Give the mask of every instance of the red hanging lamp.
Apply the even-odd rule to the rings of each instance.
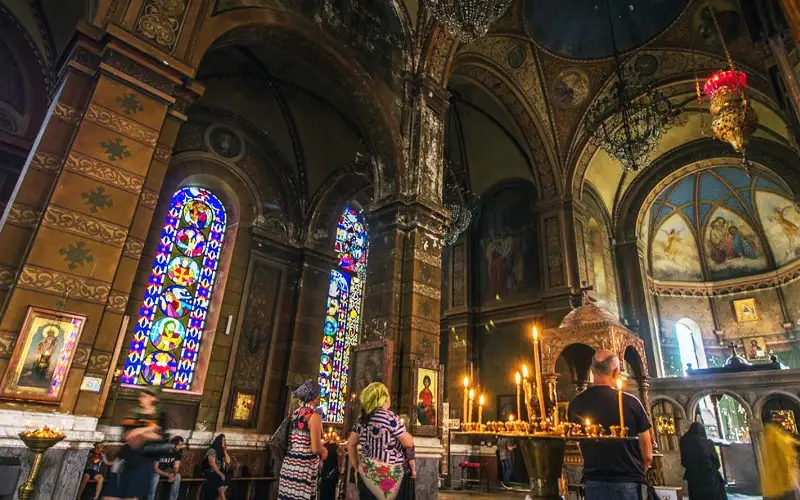
[[[735,151],[742,154],[744,163],[747,163],[746,152],[748,141],[757,128],[758,116],[746,97],[747,79],[746,73],[736,70],[726,44],[723,33],[720,27],[713,7],[709,6],[713,22],[728,61],[729,69],[722,70],[715,73],[706,81],[703,87],[703,92],[711,100],[710,110],[712,117],[712,131],[719,140],[729,143]],[[700,98],[698,85],[698,98]]]

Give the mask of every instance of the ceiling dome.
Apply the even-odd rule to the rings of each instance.
[[[622,326],[615,315],[593,303],[589,302],[573,310],[566,315],[559,326],[559,328],[568,328],[597,323],[612,323],[616,325]]]
[[[578,59],[591,59],[604,58],[613,55],[613,48],[609,29],[608,14],[605,0],[527,0],[524,5],[526,25],[530,36],[546,49],[561,56]],[[621,53],[637,48],[665,30],[679,16],[688,0],[607,0],[612,16],[616,45]]]

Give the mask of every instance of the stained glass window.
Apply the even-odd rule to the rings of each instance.
[[[358,210],[348,205],[339,219],[334,248],[338,257],[338,267],[331,271],[321,353],[319,381],[321,385],[321,403],[325,411],[325,421],[329,423],[342,423],[344,419],[344,407],[348,390],[348,380],[351,349],[358,341],[360,327],[363,290],[366,273],[367,237],[362,218]]]
[[[176,192],[171,200],[135,329],[121,380],[123,384],[152,385],[179,390],[190,390],[195,373],[202,336],[211,298],[226,226],[226,211],[219,199],[207,190],[195,187],[185,187]]]

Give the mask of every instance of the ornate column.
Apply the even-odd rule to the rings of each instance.
[[[800,48],[800,0],[780,0],[781,6],[782,6],[787,23],[790,28],[794,42]]]
[[[37,141],[20,176],[16,190],[0,220],[0,274],[13,277],[0,297],[3,303],[0,321],[0,338],[5,345],[14,345],[29,305],[85,315],[89,318],[80,338],[59,407],[60,411],[94,416],[103,404],[102,392],[77,391],[84,373],[104,379],[103,387],[111,382],[107,376],[119,354],[120,330],[141,253],[178,129],[186,118],[181,111],[192,98],[202,93],[200,86],[185,88],[183,78],[190,76],[162,62],[171,58],[119,29],[102,35],[81,26],[66,54],[57,89]],[[8,357],[0,356],[0,369],[5,369]]]
[[[412,388],[413,363],[417,359],[439,361],[441,298],[441,268],[442,236],[447,214],[442,205],[444,119],[448,98],[447,92],[427,76],[419,76],[409,82],[404,122],[408,139],[406,183],[406,192],[374,202],[366,217],[370,240],[370,250],[364,308],[364,323],[368,324],[375,320],[387,322],[386,334],[395,344],[394,376],[391,389],[395,411],[412,415],[416,402]],[[421,498],[436,498],[440,460],[442,451],[440,442],[436,439],[417,438],[417,496]]]
[[[637,333],[644,342],[648,367],[659,367],[660,357],[656,355],[660,350],[660,343],[657,333],[653,328],[653,324],[649,310],[646,286],[642,270],[637,241],[634,239],[617,243],[615,254],[620,285],[619,293],[620,297],[621,313],[625,326]]]

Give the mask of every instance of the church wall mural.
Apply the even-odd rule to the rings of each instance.
[[[653,277],[660,280],[679,281],[702,281],[702,268],[694,232],[683,215],[676,213],[665,220],[653,236],[651,248],[651,269]]]
[[[737,295],[733,297],[721,297],[713,299],[716,305],[720,324],[727,338],[746,338],[763,336],[768,337],[772,335],[782,335],[786,332],[783,327],[783,317],[778,296],[775,289]],[[749,320],[737,321],[733,301],[748,298],[754,299],[758,320]]]
[[[767,269],[767,262],[764,248],[751,225],[738,214],[728,209],[720,207],[711,214],[704,236],[704,243],[709,273],[709,277],[715,280],[721,280],[741,277],[759,273]]]
[[[538,289],[540,285],[539,261],[537,253],[538,243],[535,214],[530,190],[520,185],[512,185],[499,188],[484,204],[481,218],[478,241],[478,275],[479,303],[489,304],[506,300]]]
[[[484,409],[484,420],[493,419],[497,411],[496,404],[497,396],[514,395],[516,390],[510,369],[513,366],[519,366],[524,362],[530,362],[531,343],[526,333],[530,331],[530,322],[510,322],[496,325],[489,323],[480,326],[478,331],[479,353],[479,380],[484,386],[480,388],[481,392],[487,395],[488,407]]]
[[[760,190],[756,192],[756,205],[760,216],[760,220],[763,226],[777,264],[781,266],[800,257],[800,214],[790,199],[770,191]]]

